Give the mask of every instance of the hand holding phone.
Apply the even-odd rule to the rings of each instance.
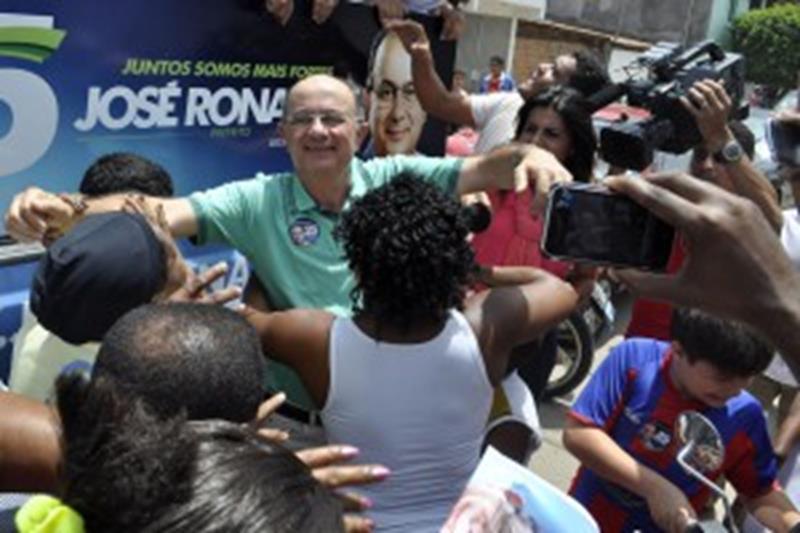
[[[568,183],[555,185],[550,193],[545,219],[544,237],[541,243],[542,252],[551,257],[561,260],[662,271],[666,268],[672,248],[674,229],[628,197],[617,194],[599,184]]]

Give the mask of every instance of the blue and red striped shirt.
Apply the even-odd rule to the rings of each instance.
[[[745,497],[757,497],[776,487],[777,464],[768,434],[762,408],[756,399],[744,390],[721,407],[715,408],[687,398],[676,389],[669,372],[672,357],[669,343],[648,339],[627,339],[614,349],[595,372],[568,415],[583,424],[602,428],[618,444],[638,461],[658,472],[682,490],[696,510],[700,510],[710,498],[710,491],[698,481],[686,474],[676,460],[679,445],[675,442],[673,428],[678,415],[686,409],[702,412],[717,428],[725,446],[725,461],[718,470],[704,473],[712,480],[722,475]],[[659,531],[650,516],[644,499],[596,475],[589,469],[580,467],[569,493],[584,504],[604,531]]]

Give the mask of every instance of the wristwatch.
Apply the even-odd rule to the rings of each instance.
[[[731,140],[724,145],[720,151],[713,153],[713,159],[718,162],[724,164],[736,163],[740,161],[744,155],[744,151],[739,143],[735,140]]]

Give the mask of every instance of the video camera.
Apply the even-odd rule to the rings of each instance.
[[[629,105],[648,109],[652,116],[645,120],[615,123],[600,131],[601,155],[609,164],[629,169],[642,170],[652,163],[655,149],[677,154],[684,153],[703,140],[693,117],[683,106],[680,99],[697,80],[710,79],[722,82],[735,105],[736,118],[747,117],[748,107],[738,108],[744,94],[744,62],[741,55],[726,52],[713,41],[705,41],[685,50],[676,43],[659,42],[624,68],[629,78],[621,83],[610,85],[588,98],[593,109],[599,109],[625,96]]]

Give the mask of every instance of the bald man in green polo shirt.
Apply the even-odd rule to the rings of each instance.
[[[270,304],[277,309],[300,307],[320,308],[343,314],[350,311],[350,292],[354,282],[339,245],[330,235],[340,213],[367,190],[380,186],[402,172],[414,174],[439,186],[451,194],[458,195],[494,188],[504,189],[534,187],[536,191],[533,209],[543,209],[550,184],[572,178],[550,153],[532,146],[508,145],[481,156],[462,159],[413,156],[397,156],[363,162],[354,157],[368,128],[357,116],[355,97],[347,84],[328,75],[315,75],[297,82],[289,92],[279,130],[285,141],[295,172],[261,175],[176,199],[148,198],[155,208],[162,209],[174,237],[196,237],[199,243],[224,242],[248,256],[256,275],[265,288]],[[7,231],[19,241],[39,240],[62,233],[86,214],[122,208],[124,196],[87,199],[58,195],[31,187],[14,198],[5,218]],[[274,367],[269,374],[273,389],[286,391],[297,418],[304,418],[316,409],[294,374],[287,369]]]

